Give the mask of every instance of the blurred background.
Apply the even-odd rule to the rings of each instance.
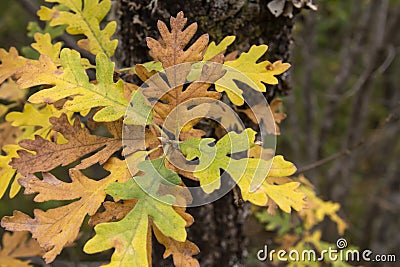
[[[376,253],[396,253],[400,259],[400,125],[399,121],[400,105],[400,0],[395,0],[317,1],[318,11],[302,10],[295,17],[291,48],[290,93],[282,97],[285,112],[288,116],[280,125],[281,132],[277,152],[296,164],[299,169],[315,186],[322,199],[338,202],[342,207],[340,214],[350,226],[344,235],[351,245],[372,250]],[[32,36],[27,36],[28,22],[37,20],[33,12],[40,1],[0,0],[0,47],[8,49],[12,46],[28,54]],[[32,197],[20,194],[11,202],[7,196],[0,201],[0,217],[11,214],[12,210],[18,209],[31,214]],[[249,232],[250,246],[260,250],[270,234],[264,232],[264,226],[251,218],[248,223],[254,228]],[[68,248],[63,254],[64,259],[79,257],[83,260],[93,259],[81,253],[82,240],[76,248]],[[327,222],[322,226],[325,240],[335,242],[337,235],[333,225]]]

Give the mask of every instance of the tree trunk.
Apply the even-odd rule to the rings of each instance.
[[[196,36],[206,33],[210,34],[210,40],[218,42],[225,36],[234,34],[237,38],[233,49],[246,50],[253,44],[269,44],[268,60],[272,61],[280,59],[288,62],[293,20],[282,16],[275,18],[267,8],[268,0],[217,0],[213,1],[195,0],[118,0],[114,10],[115,18],[120,26],[118,34],[119,48],[115,57],[119,67],[131,66],[151,60],[149,56],[145,38],[149,36],[155,38],[159,37],[156,25],[158,20],[169,21],[170,16],[175,16],[179,11],[183,11],[190,23],[197,22],[199,27]],[[249,213],[249,205],[238,207],[234,202],[234,194],[231,192],[218,201],[201,207],[188,209],[195,219],[195,223],[188,229],[188,239],[198,245],[201,251],[198,257],[201,266],[244,266],[245,260],[247,254],[245,221]],[[163,247],[155,245],[152,266],[172,266],[171,257],[166,260],[162,260]],[[284,75],[279,86],[269,87],[266,97],[270,99],[277,93],[286,94],[289,88]]]

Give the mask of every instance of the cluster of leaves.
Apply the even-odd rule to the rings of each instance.
[[[307,207],[297,213],[297,216],[291,216],[285,213],[271,214],[265,211],[260,211],[255,214],[259,221],[266,224],[265,229],[268,231],[275,231],[277,234],[276,242],[279,247],[278,250],[282,249],[288,252],[295,251],[302,253],[306,250],[313,250],[320,253],[324,250],[331,248],[336,248],[336,244],[326,242],[321,239],[322,235],[320,230],[318,229],[318,225],[323,222],[326,217],[336,224],[338,235],[343,235],[348,226],[344,220],[337,214],[340,208],[340,204],[330,201],[324,201],[315,194],[313,185],[301,174],[295,180],[301,183],[299,190],[305,194],[307,199]],[[316,261],[306,261],[290,261],[287,266],[320,266],[321,263]],[[326,256],[324,262],[333,266],[352,266],[345,262],[338,260],[333,262],[332,259]],[[344,250],[355,249],[354,247],[348,247]]]
[[[152,233],[166,249],[164,257],[172,256],[176,266],[199,266],[193,255],[200,253],[198,247],[187,239],[186,229],[195,221],[184,209],[191,200],[191,195],[182,180],[182,176],[199,182],[204,192],[211,193],[220,188],[221,180],[220,169],[225,170],[239,186],[243,199],[264,207],[273,212],[279,207],[283,212],[302,211],[305,206],[306,191],[299,189],[300,183],[289,178],[296,170],[293,164],[278,156],[265,159],[260,157],[261,146],[255,142],[256,132],[249,128],[239,133],[231,132],[217,136],[219,140],[203,137],[205,132],[194,127],[197,121],[185,126],[181,132],[178,149],[173,152],[163,150],[161,144],[162,126],[168,115],[183,102],[200,97],[220,99],[224,91],[234,105],[241,106],[244,102],[242,89],[232,76],[226,75],[223,69],[202,67],[196,72],[189,68],[183,73],[166,72],[167,83],[162,79],[148,85],[145,95],[137,90],[138,86],[116,78],[123,70],[116,69],[111,59],[117,46],[117,40],[111,39],[116,27],[116,22],[110,22],[102,29],[100,23],[111,8],[111,0],[46,0],[54,4],[51,8],[43,7],[38,11],[39,18],[48,22],[48,29],[61,26],[69,34],[83,36],[76,44],[96,56],[95,67],[77,51],[62,47],[62,43],[53,43],[50,33],[35,32],[32,47],[41,56],[36,60],[20,56],[15,48],[0,51],[1,116],[6,120],[0,124],[2,153],[0,157],[0,197],[9,189],[9,196],[14,198],[22,185],[25,194],[35,194],[35,203],[66,199],[68,204],[46,210],[35,209],[33,218],[19,211],[2,219],[1,224],[6,230],[30,232],[44,251],[43,256],[47,263],[52,262],[63,249],[74,242],[86,217],[90,216],[89,224],[94,226],[96,234],[84,247],[85,253],[95,253],[115,248],[109,266],[151,266]],[[195,22],[184,29],[187,19],[180,12],[170,23],[170,29],[162,22],[157,23],[162,39],[147,38],[147,43],[154,62],[136,65],[130,70],[144,82],[160,71],[179,64],[202,61],[218,63],[235,68],[248,76],[257,87],[252,89],[265,92],[265,84],[278,84],[276,76],[288,69],[289,64],[278,61],[273,63],[266,61],[257,62],[267,51],[267,45],[252,46],[249,51],[239,55],[235,52],[224,56],[225,52],[235,38],[229,35],[217,45],[212,41],[209,45],[208,35],[204,34],[185,50],[198,28]],[[142,127],[146,136],[145,148],[130,139],[130,146],[123,146],[122,135],[124,127]],[[194,171],[183,171],[174,167],[164,154],[179,153],[195,165]],[[100,180],[87,177],[81,171],[100,164],[109,174]],[[49,172],[61,167],[69,171],[70,182],[62,181]],[[224,86],[212,86],[202,80],[203,75],[223,82]],[[277,124],[285,117],[277,111],[279,100],[274,100],[274,117]],[[254,190],[249,187],[254,176],[261,178],[262,184]],[[272,166],[270,171],[259,171],[257,166],[264,163]],[[135,165],[135,171],[129,170],[122,156]],[[246,156],[236,160],[230,156],[243,151]],[[88,75],[89,68],[95,71],[97,79],[91,80]],[[152,106],[148,106],[154,96],[161,98]],[[192,81],[188,87],[179,84],[186,80]],[[129,105],[133,114],[124,115]],[[241,109],[253,121],[251,112]],[[29,94],[28,103],[23,102],[28,90]],[[114,201],[105,201],[108,194]],[[272,134],[279,134],[279,130],[272,130]]]

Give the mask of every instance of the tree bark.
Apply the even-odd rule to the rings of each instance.
[[[268,60],[272,61],[280,59],[288,62],[293,19],[282,16],[276,18],[267,8],[268,0],[217,0],[213,1],[195,0],[117,0],[114,12],[115,18],[120,26],[118,33],[119,47],[115,57],[119,67],[126,67],[152,60],[149,56],[145,38],[149,36],[155,38],[159,37],[156,25],[158,20],[169,21],[170,16],[175,16],[181,10],[188,19],[188,23],[197,22],[199,27],[196,36],[206,33],[210,34],[210,40],[218,42],[225,36],[234,34],[237,38],[233,48],[242,51],[247,50],[252,44],[269,44]],[[218,201],[201,207],[188,209],[195,219],[195,223],[188,229],[188,239],[198,245],[201,251],[198,257],[201,266],[244,266],[247,253],[246,246],[246,234],[245,223],[249,213],[249,207],[245,205],[240,207],[234,204],[234,194],[231,192]],[[269,86],[266,97],[271,100],[275,94],[287,94],[289,87],[284,74],[279,86]],[[173,266],[171,257],[166,260],[162,260],[163,247],[155,245],[153,256],[153,266]]]

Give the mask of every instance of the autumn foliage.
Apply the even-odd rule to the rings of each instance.
[[[318,199],[305,178],[289,177],[296,173],[296,167],[281,156],[274,156],[257,141],[257,128],[238,131],[217,127],[215,136],[206,138],[206,132],[196,126],[201,117],[181,126],[177,132],[167,123],[168,115],[175,121],[181,104],[204,97],[217,102],[225,94],[238,113],[246,115],[250,121],[257,122],[254,113],[244,106],[245,100],[242,83],[251,83],[252,91],[267,92],[266,84],[278,84],[277,76],[289,68],[289,63],[260,61],[268,49],[266,45],[253,46],[246,52],[225,53],[235,36],[228,36],[217,45],[204,34],[193,41],[197,28],[196,22],[187,26],[187,20],[182,12],[171,18],[169,27],[159,20],[158,27],[161,36],[158,40],[148,37],[147,43],[154,61],[119,70],[112,60],[118,41],[112,38],[116,28],[116,22],[110,22],[102,29],[99,24],[110,10],[111,1],[85,0],[46,0],[55,4],[52,8],[42,7],[38,13],[41,20],[47,21],[51,27],[66,25],[67,34],[86,36],[77,42],[78,46],[96,56],[95,66],[78,52],[53,42],[49,33],[36,33],[32,46],[41,56],[37,59],[30,59],[20,56],[15,48],[0,51],[0,97],[8,103],[0,105],[1,116],[5,116],[5,121],[0,125],[2,153],[0,157],[0,195],[7,193],[12,199],[23,186],[25,194],[35,194],[34,202],[68,200],[68,204],[45,210],[35,209],[33,218],[19,210],[1,220],[1,226],[16,233],[3,236],[2,261],[17,261],[19,257],[42,255],[47,263],[54,261],[64,248],[73,244],[86,217],[90,217],[89,224],[94,227],[95,235],[85,244],[84,251],[90,254],[115,248],[108,266],[151,266],[152,234],[165,248],[164,258],[172,255],[175,266],[199,266],[198,260],[192,256],[201,253],[196,245],[187,239],[186,229],[196,220],[185,209],[193,200],[185,182],[186,178],[198,182],[205,193],[210,194],[218,190],[223,182],[219,170],[224,170],[240,189],[242,198],[274,214],[280,210],[287,214],[294,210],[303,219],[307,232],[327,215],[336,222],[342,234],[347,225],[335,214],[339,207],[326,207],[335,204]],[[273,119],[267,123],[267,134],[280,135],[278,124],[287,116],[279,111],[281,100],[275,99],[271,104]],[[103,178],[86,176],[82,171],[99,165],[109,174]],[[126,71],[147,83],[145,90],[139,90],[140,84],[132,84],[120,78]],[[186,162],[191,162],[192,169],[180,170],[170,162],[176,155]],[[127,138],[122,135],[136,129],[142,130],[145,135],[144,145],[136,140],[134,135]],[[61,166],[69,176],[69,182],[56,177],[53,171]],[[249,78],[240,83],[228,68],[234,68]],[[165,131],[177,135],[177,143],[165,139]],[[206,117],[208,105],[197,105],[196,109]],[[262,182],[256,187],[251,186],[254,176]],[[95,71],[95,81],[89,77],[87,70]],[[10,239],[14,239],[17,250],[9,247]],[[26,241],[27,231],[31,233],[33,240]],[[163,73],[165,78],[157,78],[158,73]],[[264,165],[271,168],[259,170]],[[174,149],[165,149],[175,144]],[[241,157],[232,157],[237,152]],[[180,115],[188,113],[187,108]]]

